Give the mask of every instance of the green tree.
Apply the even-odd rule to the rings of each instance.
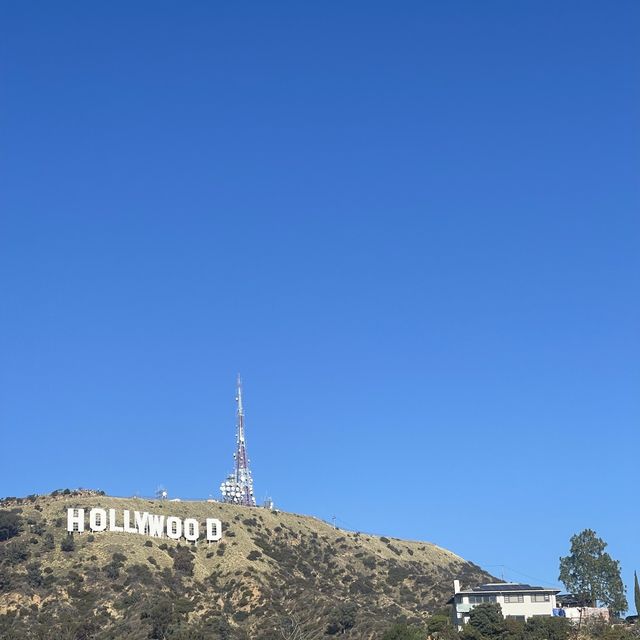
[[[640,586],[638,582],[637,574],[634,570],[634,596],[636,611],[636,615],[640,615]]]
[[[504,633],[506,629],[505,621],[502,613],[501,606],[497,603],[482,603],[472,608],[469,614],[469,626],[475,629],[483,636],[490,638],[494,638],[498,637]]]
[[[468,624],[467,623],[459,633],[460,640],[484,640],[484,638],[480,632],[474,627]]]
[[[615,616],[626,609],[627,605],[624,586],[620,574],[620,566],[618,561],[613,560],[605,550],[607,543],[600,539],[593,530],[587,529],[571,537],[570,555],[560,558],[560,570],[559,579],[568,590],[591,606],[606,605]]]
[[[533,616],[526,621],[523,634],[524,640],[568,640],[571,629],[571,624],[568,619],[560,617]]]
[[[504,634],[501,636],[501,640],[523,640],[524,634],[525,623],[523,620],[511,618],[505,618],[505,626],[506,630]]]
[[[435,633],[440,633],[451,627],[451,619],[449,615],[439,613],[433,615],[428,619],[427,624],[427,632],[431,635]]]
[[[427,635],[438,640],[458,640],[458,635],[452,624],[450,612],[437,612],[427,620],[426,627]]]

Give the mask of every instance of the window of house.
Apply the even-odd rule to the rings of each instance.
[[[507,615],[506,618],[510,619],[524,622],[526,619],[527,618],[523,615]]]
[[[522,594],[509,594],[504,596],[504,599],[505,603],[523,603],[524,601],[524,595]]]
[[[496,602],[496,595],[486,595],[469,595],[469,604],[479,604],[487,602]]]
[[[549,602],[550,598],[549,594],[532,594],[531,598],[532,602]]]

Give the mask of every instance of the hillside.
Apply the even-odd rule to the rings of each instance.
[[[1,509],[18,514],[20,532],[1,530],[4,541],[0,542],[0,638],[140,639],[147,638],[238,638],[280,638],[293,619],[300,624],[305,637],[327,637],[345,632],[351,638],[376,638],[389,623],[398,619],[420,620],[442,607],[451,593],[453,577],[460,577],[465,585],[487,580],[491,576],[451,552],[429,543],[398,540],[335,529],[314,517],[217,503],[114,498],[87,491],[2,500]],[[190,543],[127,533],[103,532],[74,534],[72,544],[66,531],[66,516],[68,507],[128,509],[195,519],[218,518],[223,522],[222,541]]]

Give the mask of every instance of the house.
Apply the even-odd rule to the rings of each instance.
[[[556,605],[556,595],[560,590],[517,583],[492,583],[480,585],[468,590],[461,590],[459,580],[454,580],[454,594],[448,603],[452,605],[452,622],[459,630],[469,621],[469,613],[474,606],[481,603],[499,603],[504,618],[511,618],[524,621],[533,616],[552,616]]]
[[[559,594],[556,599],[560,609],[554,610],[554,615],[559,615],[579,624],[588,620],[592,620],[598,618],[608,622],[610,618],[609,610],[605,607],[594,607],[588,606],[589,603],[572,594]]]

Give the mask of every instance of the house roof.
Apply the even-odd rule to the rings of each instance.
[[[557,601],[564,607],[580,607],[589,606],[589,602],[586,597],[568,593],[566,594],[559,594],[557,597]]]
[[[515,592],[532,592],[559,593],[558,589],[547,588],[539,586],[533,586],[528,584],[518,583],[486,583],[488,584],[479,585],[469,590],[462,590],[457,593],[468,594],[496,593]]]

